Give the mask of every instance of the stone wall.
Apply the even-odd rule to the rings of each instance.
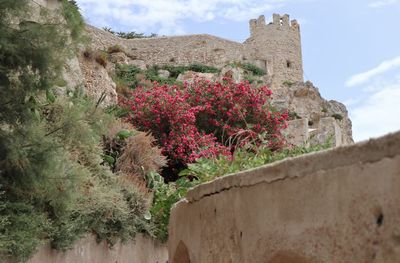
[[[157,64],[158,65],[172,64],[179,65],[188,65],[194,63],[204,64],[217,67],[221,67],[231,62],[243,60],[244,48],[242,44],[206,34],[182,36],[161,37],[138,39],[122,39],[115,36],[108,32],[89,26],[88,25],[87,31],[93,42],[92,46],[99,48],[106,49],[111,46],[116,45],[123,47],[124,51],[134,60],[144,61],[149,66]]]
[[[169,247],[170,262],[191,263],[209,262],[290,263],[384,262],[391,263],[400,261],[400,132],[374,140],[283,161],[256,169],[224,177],[192,189],[183,200],[176,204],[171,213]]]
[[[303,82],[303,74],[300,27],[296,20],[290,21],[288,14],[281,16],[274,13],[272,22],[267,24],[264,16],[250,20],[250,37],[242,44],[206,34],[168,37],[160,37],[141,39],[125,39],[119,38],[109,32],[88,26],[86,31],[92,40],[92,48],[105,50],[112,46],[119,45],[123,50],[128,62],[123,59],[125,64],[130,64],[139,66],[143,69],[152,65],[186,65],[194,63],[204,64],[221,68],[223,74],[227,64],[234,62],[249,63],[256,65],[264,69],[267,74],[258,79],[273,90],[273,106],[280,110],[296,113],[301,119],[307,119],[309,124],[306,130],[302,125],[301,130],[290,129],[293,133],[288,134],[288,139],[297,145],[301,142],[315,144],[325,143],[327,138],[332,139],[334,146],[352,143],[352,126],[345,106],[338,102],[324,100],[318,90],[311,82]],[[335,116],[339,119],[331,121],[331,116]],[[324,123],[329,125],[323,128]]]
[[[222,67],[233,62],[252,63],[266,70],[270,83],[277,86],[281,87],[283,82],[288,81],[296,82],[303,81],[303,69],[302,65],[300,31],[299,26],[294,19],[289,25],[289,15],[280,16],[275,14],[271,23],[267,25],[264,16],[260,16],[259,20],[250,20],[250,26],[251,36],[243,44],[206,34],[181,36],[159,37],[139,39],[121,39],[108,32],[98,29],[94,27],[88,26],[87,31],[92,40],[92,47],[106,50],[109,46],[118,45],[123,47],[126,53],[134,60],[144,61],[149,66],[157,64],[162,65],[166,64],[185,65],[196,63],[204,64],[217,67]]]
[[[27,262],[32,263],[75,263],[73,262],[85,263],[164,263],[168,262],[168,255],[167,246],[154,241],[150,238],[140,235],[138,235],[134,241],[130,241],[125,244],[116,243],[111,250],[106,242],[97,243],[94,236],[92,236],[82,239],[75,244],[73,248],[64,252],[53,250],[48,246],[44,246]]]
[[[266,24],[264,15],[256,19],[250,20],[250,29],[251,37],[244,42],[245,49],[248,55],[254,63],[261,67],[266,69],[269,76],[275,88],[282,87],[284,82],[303,82],[303,71],[301,45],[300,28],[296,20],[289,21],[289,15],[282,15],[274,14],[272,23]]]
[[[233,61],[241,61],[243,58],[243,45],[238,43],[213,36],[204,34],[204,35],[177,36],[171,37],[163,37],[143,39],[131,40],[126,41],[126,45],[131,54],[141,60],[143,60],[150,64],[167,64],[188,65],[192,63],[198,63],[221,67]]]

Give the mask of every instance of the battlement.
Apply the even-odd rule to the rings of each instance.
[[[267,29],[267,28],[271,29],[288,30],[294,30],[299,31],[299,25],[297,21],[298,20],[291,20],[291,22],[288,14],[281,15],[277,14],[273,14],[273,19],[271,23],[266,24],[265,16],[261,15],[258,19],[251,19],[249,22],[250,28],[250,32],[251,36],[257,32],[259,30]]]

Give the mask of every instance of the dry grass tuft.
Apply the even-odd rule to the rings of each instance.
[[[116,160],[115,164],[111,167],[114,173],[118,174],[118,178],[121,184],[136,185],[142,194],[149,195],[149,190],[146,185],[146,175],[151,172],[156,172],[166,165],[166,158],[161,153],[161,149],[154,146],[155,138],[148,134],[134,130],[136,129],[130,124],[121,121],[109,128],[108,135],[103,140],[103,147],[105,152],[109,155],[113,156]],[[122,131],[129,131],[133,132],[133,135],[125,139],[118,138],[118,134]]]
[[[102,51],[98,51],[97,53],[96,51],[95,57],[95,61],[99,64],[105,68],[107,67],[108,61],[108,55],[107,53]]]
[[[115,53],[124,52],[123,48],[121,46],[117,45],[113,45],[113,46],[108,47],[107,52],[110,54]]]
[[[119,171],[129,175],[140,177],[144,179],[146,174],[152,171],[159,171],[160,168],[166,165],[166,158],[161,154],[161,150],[157,147],[153,146],[155,139],[150,135],[142,132],[138,134],[127,139],[125,147],[123,149],[122,153],[117,160],[116,165],[116,171]]]

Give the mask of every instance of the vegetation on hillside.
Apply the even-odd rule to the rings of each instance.
[[[66,59],[74,48],[68,45],[70,38],[77,40],[84,24],[76,7],[65,0],[61,13],[73,17],[73,23],[68,23],[68,31],[60,24],[49,18],[49,22],[44,24],[23,20],[29,17],[30,5],[25,0],[6,0],[0,2],[0,87],[0,254],[13,256],[15,260],[25,260],[42,244],[50,242],[53,248],[65,249],[71,246],[73,242],[87,233],[95,233],[100,240],[105,238],[111,245],[118,239],[125,240],[140,232],[152,234],[153,228],[151,221],[145,219],[146,214],[145,199],[131,179],[139,171],[125,168],[127,159],[132,164],[131,156],[146,155],[159,162],[144,168],[141,173],[157,172],[158,168],[163,165],[163,158],[158,150],[152,146],[152,140],[139,134],[131,128],[127,130],[117,119],[100,108],[101,99],[96,102],[80,94],[79,90],[55,93],[55,87],[63,84],[61,73]],[[111,152],[116,163],[116,167],[108,163]],[[110,127],[121,127],[121,131],[111,133]],[[144,150],[132,147],[132,143],[140,145]],[[136,162],[137,166],[144,166],[143,162]]]
[[[219,177],[258,167],[290,157],[294,157],[312,152],[324,150],[331,147],[331,142],[327,141],[325,144],[308,147],[301,146],[285,148],[277,151],[273,151],[269,148],[264,146],[256,146],[252,144],[248,144],[238,149],[229,157],[220,155],[215,158],[205,158],[197,159],[195,163],[188,164],[188,167],[180,172],[179,179],[168,184],[163,183],[162,178],[157,174],[150,174],[151,185],[155,192],[154,197],[154,203],[151,212],[154,223],[158,226],[155,230],[155,235],[162,240],[167,240],[168,236],[168,227],[170,211],[173,205],[185,196],[189,189],[197,185],[211,181]]]
[[[103,27],[103,31],[104,30],[117,36],[122,38],[129,39],[133,39],[148,38],[157,37],[158,35],[154,33],[149,34],[151,35],[146,35],[143,33],[138,33],[134,31],[128,32],[123,32],[121,31],[117,32],[108,27]]]
[[[150,131],[156,139],[163,152],[169,158],[168,167],[163,172],[164,178],[168,181],[175,180],[178,173],[189,163],[195,162],[197,158],[208,157],[216,157],[220,155],[230,156],[233,151],[247,143],[258,145],[262,144],[274,150],[280,149],[285,142],[280,130],[286,128],[287,113],[275,112],[270,105],[271,91],[266,87],[253,88],[249,83],[235,83],[229,79],[224,79],[223,83],[217,82],[213,83],[199,79],[191,83],[185,83],[184,87],[154,84],[151,88],[139,87],[133,90],[128,98],[121,98],[119,105],[129,111],[126,119],[141,131]]]
[[[147,69],[143,70],[134,65],[125,65],[117,64],[115,68],[115,73],[113,78],[117,86],[117,91],[120,95],[129,96],[129,93],[137,87],[139,86],[152,87],[154,81],[161,85],[165,84],[172,85],[183,86],[183,83],[177,79],[180,74],[185,72],[189,70],[196,72],[203,73],[216,73],[220,71],[217,68],[205,65],[199,64],[192,64],[188,66],[181,66],[165,65],[163,66],[155,65]],[[168,70],[170,75],[167,77],[160,76],[159,71],[161,70]],[[118,47],[110,47],[108,52],[110,53]]]

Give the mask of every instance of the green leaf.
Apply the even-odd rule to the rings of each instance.
[[[111,166],[115,164],[115,158],[109,155],[103,155],[103,160],[109,164]]]
[[[120,139],[123,140],[128,138],[134,135],[135,133],[135,132],[127,130],[120,130],[122,131],[118,132],[116,136]]]
[[[56,98],[54,94],[51,90],[47,90],[46,93],[46,97],[48,102],[53,103],[55,102]]]

